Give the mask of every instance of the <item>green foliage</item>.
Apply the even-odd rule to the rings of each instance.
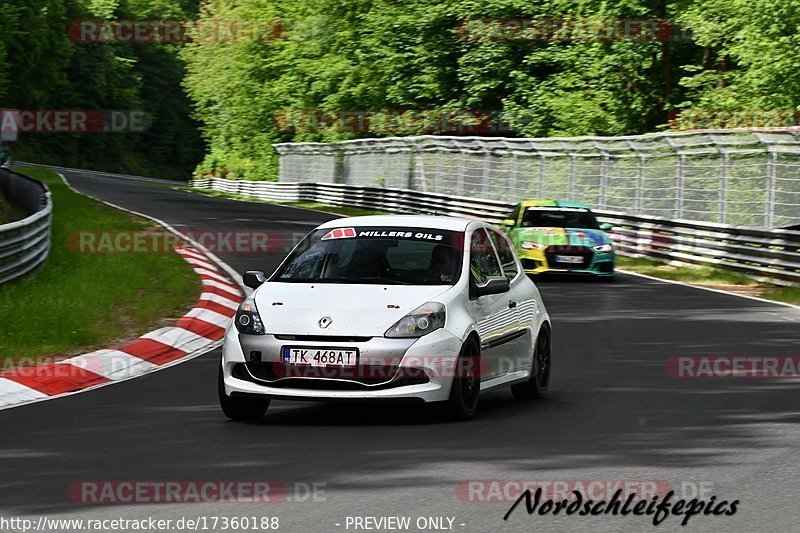
[[[740,126],[785,125],[769,123],[769,110],[784,110],[790,117],[793,111],[800,109],[800,52],[800,3],[796,0],[774,0],[755,2],[747,0],[694,0],[680,16],[680,21],[693,28],[697,46],[704,49],[702,61],[686,64],[684,68],[688,75],[681,82],[688,89],[683,107],[696,108],[713,111],[721,110],[748,111],[740,114]]]
[[[667,122],[668,111],[684,101],[687,89],[677,84],[681,65],[701,60],[703,50],[687,41],[604,37],[596,29],[614,32],[608,20],[645,19],[672,21],[687,7],[687,1],[626,0],[613,2],[590,0],[578,3],[564,0],[451,0],[435,3],[424,0],[307,0],[283,3],[274,0],[245,0],[233,6],[226,2],[208,2],[203,18],[279,17],[285,30],[281,38],[258,43],[197,43],[183,50],[189,68],[185,86],[195,103],[210,150],[199,173],[249,179],[275,178],[277,156],[269,144],[284,141],[330,141],[362,137],[431,133],[427,127],[401,129],[316,127],[313,112],[364,111],[438,110],[453,113],[464,109],[501,116],[511,129],[489,132],[508,136],[613,135],[648,132]],[[505,18],[564,20],[572,30],[540,38],[492,39],[491,32],[481,31],[480,20]],[[292,122],[298,128],[285,128],[286,110],[308,119]],[[475,134],[467,127],[459,131],[442,133]]]
[[[167,177],[188,177],[202,154],[202,142],[197,131],[197,125],[190,117],[191,105],[181,87],[185,67],[178,56],[179,44],[79,43],[71,41],[67,29],[72,21],[84,19],[121,19],[192,18],[197,9],[189,2],[174,0],[5,0],[0,6],[0,107],[33,110],[84,109],[89,110],[131,110],[148,112],[152,117],[152,127],[144,133],[94,133],[22,134],[13,149],[16,159]]]
[[[453,135],[556,136],[637,134],[663,129],[779,125],[796,122],[800,103],[800,0],[441,0],[235,0],[110,0],[7,0],[0,5],[0,95],[3,107],[44,108],[141,109],[153,114],[153,129],[143,134],[107,135],[29,135],[19,144],[17,157],[157,175],[186,176],[206,151],[197,173],[247,179],[274,179],[277,169],[276,142],[341,140],[364,137],[441,133]],[[262,22],[260,37],[216,42],[200,39],[188,45],[76,44],[67,39],[65,25],[80,18],[223,20],[238,24]],[[487,131],[473,128],[480,121],[466,111],[491,115],[496,128]],[[346,122],[342,112],[370,113],[369,128],[358,127],[359,117]],[[502,25],[503,19],[529,23],[527,30]],[[425,116],[412,120],[417,110]]]

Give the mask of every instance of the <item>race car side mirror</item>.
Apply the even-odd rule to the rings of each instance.
[[[609,223],[603,223],[599,226],[601,230],[605,231],[609,231],[613,230],[614,227],[613,224]]]
[[[262,285],[266,281],[266,277],[264,272],[260,271],[247,271],[243,276],[243,281],[246,286],[255,289]]]
[[[506,293],[510,290],[510,281],[504,276],[493,276],[487,278],[483,283],[474,285],[472,291],[472,298],[478,298],[487,295]]]
[[[515,222],[513,219],[506,219],[503,221],[503,225],[506,226],[513,226]]]

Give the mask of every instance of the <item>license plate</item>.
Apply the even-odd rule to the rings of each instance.
[[[574,264],[583,262],[583,256],[570,256],[558,255],[554,258],[556,262],[565,263],[570,263]]]
[[[298,365],[305,365],[317,367],[347,367],[356,365],[358,357],[358,349],[353,349],[331,348],[309,347],[284,347],[282,350],[282,359],[285,364]]]

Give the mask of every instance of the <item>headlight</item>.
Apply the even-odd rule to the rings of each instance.
[[[401,319],[385,332],[385,337],[402,337],[409,338],[420,337],[445,326],[445,306],[442,303],[430,302],[419,307]]]
[[[255,335],[261,335],[265,334],[265,330],[253,298],[251,297],[243,301],[240,305],[234,318],[235,325],[239,333]]]
[[[608,244],[604,244],[598,245],[593,247],[594,250],[598,252],[612,252],[613,250],[613,245],[609,243]]]
[[[530,241],[524,241],[520,244],[522,248],[528,250],[540,250],[545,248],[546,246],[543,244],[538,243]]]

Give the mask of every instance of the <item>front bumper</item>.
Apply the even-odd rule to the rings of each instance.
[[[294,339],[273,335],[240,335],[231,323],[225,333],[222,363],[225,390],[228,395],[256,395],[289,400],[332,400],[403,399],[430,402],[445,401],[449,396],[456,359],[461,348],[461,340],[442,328],[418,339],[392,339],[381,337],[366,339],[337,339],[311,340],[306,336]],[[282,346],[293,346],[331,348],[359,348],[359,368],[348,371],[335,372],[307,367],[292,367],[282,362],[281,352]]]
[[[592,251],[590,260],[579,268],[562,268],[548,258],[548,248],[540,250],[517,250],[519,256],[525,273],[535,275],[547,273],[568,274],[587,274],[595,276],[613,276],[614,272],[615,256],[614,252],[596,252]]]

